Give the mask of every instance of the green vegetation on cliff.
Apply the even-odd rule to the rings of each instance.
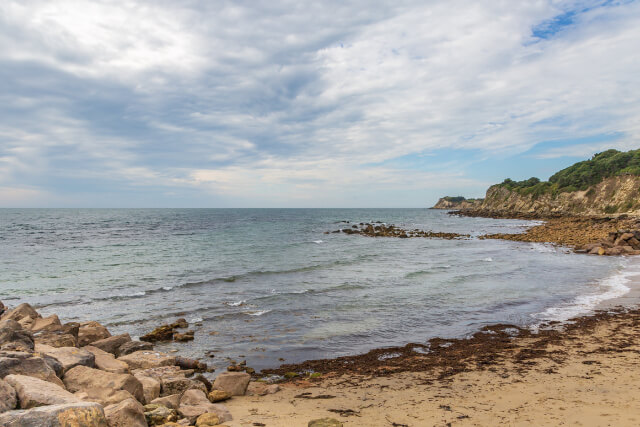
[[[477,200],[473,198],[468,199],[462,196],[446,196],[441,199],[454,203],[460,203],[465,201],[470,202],[474,202]]]
[[[507,178],[499,185],[524,195],[531,195],[535,197],[549,193],[555,194],[564,192],[583,191],[607,178],[622,175],[640,175],[640,149],[623,152],[613,149],[598,153],[589,160],[579,162],[552,175],[547,182],[534,177],[521,181],[514,181]]]

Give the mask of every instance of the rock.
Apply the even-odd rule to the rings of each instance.
[[[320,419],[316,419],[309,421],[308,426],[309,427],[343,427],[343,423],[333,418],[324,418]]]
[[[605,254],[608,255],[614,256],[621,255],[623,252],[621,248],[619,247],[616,247],[607,249],[606,250]]]
[[[60,362],[63,368],[63,373],[74,367],[79,365],[86,366],[91,368],[95,366],[95,358],[94,354],[84,349],[73,347],[61,347],[57,348],[41,344],[36,344],[35,350],[48,356],[52,357]]]
[[[0,425],[7,427],[108,427],[102,406],[95,403],[77,402],[68,404],[54,405],[35,408],[26,411],[22,410],[18,410],[10,411],[0,414]]]
[[[96,341],[106,338],[110,337],[111,335],[107,329],[99,323],[94,321],[89,322],[81,323],[78,331],[78,346],[82,347],[90,344]]]
[[[230,421],[232,418],[230,413],[224,405],[214,404],[210,402],[204,392],[192,389],[185,392],[181,398],[179,406],[178,413],[189,420],[192,423],[196,421],[199,416],[205,413],[213,413],[217,415],[220,422]]]
[[[130,354],[134,352],[145,350],[153,350],[153,344],[145,342],[136,341],[133,341],[122,344],[117,351],[116,356],[122,356]]]
[[[151,404],[144,407],[145,411],[144,413],[146,421],[149,426],[163,425],[164,424],[176,421],[178,417],[176,412],[174,409],[170,409],[164,406],[156,404]]]
[[[129,366],[124,362],[120,361],[115,358],[113,354],[109,353],[91,345],[82,348],[94,354],[95,360],[95,366],[96,368],[107,372],[123,374],[129,373]]]
[[[164,353],[152,351],[137,351],[118,358],[120,360],[128,364],[131,369],[145,369],[157,367],[175,365],[176,360],[175,356],[170,356]]]
[[[207,393],[212,390],[212,384],[207,378],[202,375],[199,375],[192,379],[202,382],[205,385]]]
[[[160,396],[161,386],[161,381],[155,378],[147,376],[141,375],[134,375],[139,380],[143,387],[143,391],[145,398],[145,402],[150,402]]]
[[[124,390],[130,392],[139,402],[144,402],[144,396],[142,384],[133,375],[127,374],[116,374],[82,366],[76,366],[65,373],[63,380],[67,388],[71,392],[83,391],[87,392],[93,388],[104,388],[114,390]]]
[[[173,335],[173,339],[174,341],[183,342],[194,340],[194,331],[190,330],[184,333],[174,332]]]
[[[75,337],[77,341],[79,333],[79,330],[81,325],[77,322],[69,322],[64,324],[59,328],[55,328],[60,330]]]
[[[174,323],[173,322],[170,326],[174,328],[187,328],[189,325],[187,321],[183,318],[179,318],[181,319],[177,319]]]
[[[24,330],[18,322],[12,319],[5,319],[0,324],[0,350],[11,351],[22,351],[29,352],[34,349],[34,340],[32,334],[28,331]]]
[[[6,311],[6,307],[5,306],[2,302],[1,300],[0,303],[0,319],[1,317],[4,313]]]
[[[33,377],[22,375],[7,375],[4,380],[14,388],[18,398],[20,409],[28,409],[39,406],[60,404],[77,402],[78,400],[74,395],[56,384]]]
[[[176,366],[164,366],[160,367],[134,370],[131,372],[135,375],[140,375],[147,376],[161,380],[165,378],[181,377],[184,378],[193,374],[193,370],[182,370]]]
[[[152,404],[156,404],[166,406],[167,408],[174,409],[178,409],[180,400],[181,394],[176,394],[167,396],[163,397],[160,397],[155,399],[150,402]]]
[[[219,425],[219,419],[217,414],[213,413],[204,413],[197,418],[195,426],[198,427],[211,427]]]
[[[111,354],[116,355],[120,347],[124,344],[132,341],[129,334],[125,333],[120,335],[113,336],[92,342],[91,345]]]
[[[37,332],[53,326],[61,326],[61,323],[57,315],[54,314],[45,318],[36,318],[31,327],[31,332]]]
[[[178,356],[175,364],[181,368],[186,369],[192,369],[198,371],[206,371],[208,367],[207,364],[194,359],[187,358]]]
[[[619,238],[625,241],[631,240],[630,239],[635,237],[633,233],[629,232],[623,232],[625,233],[621,234]]]
[[[66,332],[62,329],[58,330],[51,330],[45,329],[35,334],[34,335],[34,341],[39,344],[48,345],[54,347],[73,347],[77,346],[77,338],[71,334]]]
[[[200,390],[207,394],[206,386],[202,382],[195,380],[187,378],[181,377],[174,377],[172,378],[162,378],[162,385],[161,396],[165,396],[182,393],[187,390],[194,389]]]
[[[49,366],[45,358],[22,352],[0,352],[0,378],[3,378],[10,374],[25,375],[41,379],[41,380],[48,381],[63,387],[63,383],[57,376],[53,368]]]
[[[147,424],[144,413],[144,407],[134,399],[130,398],[117,404],[110,405],[105,407],[104,411],[109,427],[147,427]]]
[[[80,400],[98,403],[105,407],[113,404],[117,404],[125,400],[130,399],[136,400],[132,394],[124,390],[117,390],[110,388],[99,387],[73,393]]]
[[[253,395],[264,396],[268,394],[274,394],[280,390],[280,386],[276,384],[268,384],[260,382],[250,382],[246,391],[246,395],[253,396]]]
[[[10,319],[19,322],[24,319],[31,318],[32,322],[36,319],[41,317],[34,308],[29,305],[30,304],[23,303],[12,309],[3,314],[1,320],[5,320]]]
[[[151,332],[140,337],[141,341],[153,342],[164,341],[169,341],[173,339],[174,327],[171,325],[166,324],[156,328]]]
[[[8,383],[3,380],[0,380],[0,413],[16,408],[17,404],[17,398],[15,389]]]
[[[214,403],[224,401],[229,399],[233,396],[229,392],[222,390],[217,390],[213,389],[208,395],[208,398],[210,402]]]
[[[249,374],[241,372],[222,372],[215,380],[213,386],[214,389],[223,390],[228,392],[235,396],[241,396],[245,394],[251,377]]]

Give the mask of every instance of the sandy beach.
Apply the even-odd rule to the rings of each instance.
[[[227,405],[235,419],[228,426],[304,426],[312,419],[328,417],[337,419],[346,426],[458,426],[530,425],[631,426],[640,424],[640,407],[636,404],[640,394],[640,366],[637,361],[640,344],[640,310],[633,310],[608,314],[604,312],[581,318],[561,331],[549,331],[526,338],[514,338],[512,347],[502,349],[492,355],[483,351],[463,357],[464,370],[444,377],[442,367],[422,372],[403,372],[387,375],[326,375],[321,381],[298,381],[287,384],[276,394],[259,397],[242,396],[231,399]]]

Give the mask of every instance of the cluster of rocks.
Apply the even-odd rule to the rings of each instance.
[[[22,304],[8,311],[0,301],[0,426],[134,427],[159,426],[221,426],[232,417],[222,402],[234,396],[249,394],[261,395],[278,391],[276,386],[251,381],[251,376],[246,372],[223,372],[212,383],[201,374],[195,374],[208,369],[205,363],[154,351],[152,343],[132,340],[128,334],[112,336],[104,326],[96,322],[62,324],[56,315],[44,318],[28,304]]]
[[[469,238],[471,235],[465,234],[426,231],[418,229],[408,230],[403,229],[394,225],[387,225],[380,222],[374,223],[361,223],[352,225],[350,228],[343,228],[330,232],[325,232],[325,234],[335,233],[356,234],[371,237],[385,237],[408,238],[427,238],[452,239]]]
[[[594,243],[592,243],[576,248],[575,252],[599,255],[640,255],[640,230],[618,230],[608,234],[607,238]]]
[[[194,330],[189,330],[182,332],[176,331],[176,329],[183,329],[188,328],[189,325],[185,319],[182,318],[171,324],[167,324],[157,327],[151,332],[140,337],[141,341],[153,342],[168,341],[173,340],[182,342],[194,340]]]

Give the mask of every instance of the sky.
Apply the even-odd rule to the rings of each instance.
[[[1,0],[0,5],[0,207],[429,207],[442,195],[483,196],[487,187],[508,177],[518,180],[535,176],[546,179],[556,171],[611,147],[623,150],[640,148],[640,1],[568,0],[327,1],[315,3],[284,0],[255,1],[93,0]]]

